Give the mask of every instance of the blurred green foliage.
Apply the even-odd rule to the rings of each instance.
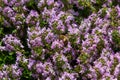
[[[6,64],[10,65],[8,64],[14,64],[16,60],[16,53],[14,51],[10,52],[6,51],[0,51],[0,66],[4,65],[4,64],[8,65]]]
[[[112,33],[112,41],[114,42],[113,45],[113,50],[115,51],[119,51],[120,49],[120,35],[118,31],[116,30],[115,29]]]

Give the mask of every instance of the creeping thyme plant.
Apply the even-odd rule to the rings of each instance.
[[[120,0],[0,0],[0,80],[120,80]]]

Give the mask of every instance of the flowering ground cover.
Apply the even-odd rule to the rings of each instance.
[[[0,0],[0,80],[120,80],[120,0]]]

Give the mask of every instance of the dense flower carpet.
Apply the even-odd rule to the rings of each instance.
[[[0,0],[0,80],[120,80],[120,0]]]

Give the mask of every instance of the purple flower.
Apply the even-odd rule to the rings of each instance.
[[[8,6],[4,8],[3,11],[3,15],[9,17],[9,18],[15,15],[14,11]]]
[[[70,27],[69,28],[68,30],[70,34],[79,34],[79,32],[80,32],[78,28],[74,28]]]
[[[75,75],[77,74],[73,73],[64,72],[61,77],[61,78],[58,79],[60,80],[64,80],[68,79],[72,80],[76,80],[76,79]]]
[[[57,47],[57,48],[61,48],[65,45],[64,44],[62,40],[56,40],[52,42],[51,48],[54,49]]]
[[[63,21],[59,20],[58,22],[57,29],[63,32],[65,31],[65,27],[63,23]]]
[[[120,64],[118,64],[115,69],[114,72],[114,76],[117,77],[120,73]]]
[[[38,21],[39,16],[38,12],[34,10],[31,10],[29,15],[28,15],[26,19],[26,23],[30,25],[31,23],[31,25],[35,25],[39,20]]]
[[[70,15],[68,15],[66,20],[64,21],[69,24],[70,24],[70,22],[74,20],[74,16]]]
[[[38,8],[42,7],[45,3],[45,0],[40,0],[37,6],[38,6]]]
[[[17,1],[15,0],[3,0],[6,5],[10,6],[15,5],[13,4]]]
[[[49,43],[50,43],[55,40],[55,35],[51,32],[49,32],[45,38],[45,40]]]
[[[42,73],[44,69],[44,67],[43,63],[39,62],[38,62],[35,67],[35,68],[37,72],[38,73]]]
[[[0,46],[0,51],[4,51],[5,49],[5,47],[4,46]]]
[[[42,46],[43,45],[42,41],[40,37],[39,37],[35,38],[35,39],[30,41],[31,46],[33,47]]]
[[[29,61],[28,66],[27,64],[28,68],[29,69],[31,70],[33,65],[34,65],[36,61],[30,58]]]
[[[46,3],[47,1],[47,5],[49,5],[49,6],[54,3],[54,0],[47,0]]]
[[[33,49],[33,48],[37,47],[44,46],[42,39],[43,41],[42,36],[46,35],[43,33],[47,32],[46,28],[42,28],[42,29],[39,27],[35,27],[33,28],[28,28],[27,34],[28,32],[28,36],[27,43],[28,41],[28,46]]]
[[[3,74],[1,70],[0,73],[0,79],[3,79]]]
[[[13,50],[17,49],[17,46],[19,48],[23,48],[25,46],[23,46],[18,38],[13,36],[14,35],[9,34],[11,35],[6,35],[5,38],[4,37],[2,41],[4,42],[6,50],[10,51]]]
[[[47,77],[46,80],[51,80],[51,78],[49,77]]]
[[[119,18],[120,16],[120,6],[118,4],[116,7],[118,15]]]

